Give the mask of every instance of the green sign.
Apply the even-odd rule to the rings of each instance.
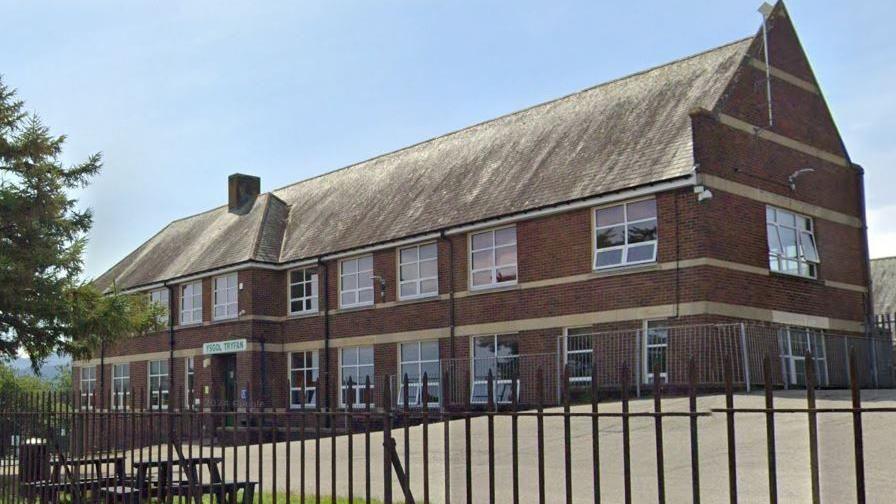
[[[247,347],[247,339],[238,339],[236,340],[232,340],[216,342],[206,343],[203,346],[203,354],[209,355],[211,354],[232,353],[245,351]]]

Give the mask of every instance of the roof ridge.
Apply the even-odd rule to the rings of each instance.
[[[749,36],[702,51],[679,58],[642,70],[616,78],[536,104],[488,119],[399,148],[307,178],[270,190],[271,193],[284,190],[288,188],[330,175],[382,158],[408,150],[424,144],[444,138],[494,122],[504,119],[581,94],[628,79],[635,77],[714,52],[749,40],[753,40],[755,36]]]
[[[250,257],[255,258],[258,256],[258,252],[266,225],[267,218],[271,204],[271,195],[268,193],[260,193],[258,199],[265,195],[264,208],[259,223],[258,229],[255,235],[251,255]]]

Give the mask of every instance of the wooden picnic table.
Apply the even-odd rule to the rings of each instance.
[[[50,461],[51,473],[51,481],[58,482],[67,476],[61,474],[64,467],[67,466],[72,473],[72,478],[76,472],[80,473],[80,468],[85,466],[93,468],[95,477],[101,477],[105,472],[103,470],[104,466],[113,465],[114,477],[121,479],[125,477],[125,456],[121,455],[105,455],[101,456],[76,457],[69,459],[54,459]]]
[[[101,487],[111,484],[122,483],[125,477],[125,457],[121,455],[102,455],[70,458],[55,458],[48,461],[50,468],[50,477],[46,480],[30,482],[23,485],[26,495],[39,496],[45,499],[52,499],[61,492],[80,492],[93,491]],[[103,469],[110,465],[113,465],[113,474],[109,474]],[[93,468],[93,474],[81,470],[81,468]]]
[[[237,493],[243,489],[243,503],[253,502],[255,482],[226,482],[222,480],[218,465],[224,461],[223,457],[209,456],[186,457],[179,453],[179,457],[175,460],[134,461],[135,477],[131,486],[122,485],[100,489],[99,496],[103,502],[140,502],[141,497],[157,495],[161,498],[172,496],[182,497],[208,495],[217,496],[219,502],[236,502]],[[186,476],[186,480],[168,480],[176,465]],[[198,469],[207,465],[209,473],[209,480],[200,482]],[[150,472],[153,468],[157,470],[158,480],[150,481]]]

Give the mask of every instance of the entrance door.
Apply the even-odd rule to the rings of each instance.
[[[221,383],[223,383],[223,393],[221,399],[221,410],[226,411],[236,411],[237,390],[236,367],[236,354],[225,354],[217,357],[219,361],[219,368],[221,375]],[[225,417],[225,425],[233,426],[234,417],[229,415]]]

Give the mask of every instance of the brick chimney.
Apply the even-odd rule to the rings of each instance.
[[[237,173],[228,176],[228,194],[229,198],[228,205],[229,212],[240,213],[247,211],[251,206],[255,199],[260,193],[260,178],[253,176]]]

